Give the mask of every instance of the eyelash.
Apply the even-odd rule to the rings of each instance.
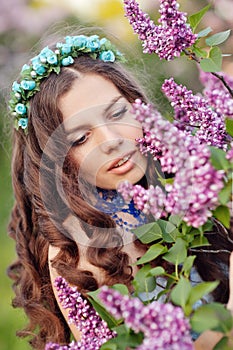
[[[110,119],[115,119],[119,117],[122,117],[128,110],[126,105],[122,107],[121,110],[117,111],[119,112],[113,113],[111,116],[110,114]]]
[[[86,142],[88,135],[88,133],[87,133],[82,136],[77,140],[72,143],[72,147],[75,147],[81,145]],[[84,139],[83,141],[81,140]]]

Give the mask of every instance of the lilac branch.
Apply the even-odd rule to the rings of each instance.
[[[227,83],[223,76],[215,72],[210,72],[210,74],[214,76],[220,80],[223,84],[233,99],[233,91]],[[200,60],[196,55],[194,52],[189,52],[188,50],[184,49],[183,51],[187,57],[188,56],[191,59],[195,61],[196,63],[200,64]]]

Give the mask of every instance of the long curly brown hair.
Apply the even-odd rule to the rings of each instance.
[[[99,287],[96,279],[91,272],[79,268],[80,253],[78,245],[64,225],[65,219],[70,215],[77,217],[90,242],[86,255],[90,263],[99,268],[104,277],[105,284],[110,284],[119,282],[129,285],[132,278],[132,270],[129,264],[129,256],[122,251],[123,242],[110,216],[97,210],[87,203],[80,190],[76,175],[78,169],[74,167],[69,150],[70,146],[67,141],[62,126],[63,120],[58,101],[65,93],[69,91],[77,77],[77,72],[98,74],[112,82],[129,102],[133,102],[137,98],[147,101],[145,95],[131,76],[117,63],[108,63],[85,56],[79,56],[71,67],[64,67],[58,75],[53,73],[41,83],[40,91],[30,100],[29,122],[27,135],[21,130],[13,132],[12,178],[15,201],[9,225],[9,234],[16,242],[18,260],[9,267],[8,274],[14,281],[15,298],[13,302],[13,306],[23,308],[29,320],[29,325],[17,334],[22,337],[30,336],[30,343],[33,348],[42,350],[47,342],[68,343],[70,339],[70,330],[60,311],[55,299],[51,284],[48,263],[48,250],[50,244],[59,248],[59,252],[53,261],[53,267],[70,283],[77,286],[80,292],[84,294]],[[200,252],[197,264],[201,271],[204,264],[207,268],[209,260],[208,273],[201,273],[202,277],[207,280],[220,279],[221,283],[216,299],[220,300],[226,302],[228,295],[228,281],[215,258],[205,257]],[[218,259],[226,264],[228,259],[219,254]],[[225,297],[221,300],[222,290],[227,291]],[[152,178],[150,169],[148,169],[148,179]],[[222,244],[221,238],[217,244]],[[213,238],[213,245],[217,242]]]

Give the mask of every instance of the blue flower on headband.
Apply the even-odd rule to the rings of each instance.
[[[68,44],[62,44],[61,47],[61,53],[64,54],[69,54],[70,53],[72,49],[72,45]]]
[[[74,61],[74,59],[70,56],[67,57],[62,59],[62,62],[61,62],[63,66],[67,66],[72,64]]]
[[[18,103],[15,108],[16,113],[21,115],[26,114],[27,110],[27,108],[24,104],[20,103]]]
[[[41,58],[45,58],[43,57],[47,58],[55,53],[50,49],[49,50],[48,46],[44,48],[43,48],[40,53],[39,56]]]
[[[18,121],[18,127],[21,127],[22,129],[26,129],[28,125],[28,118],[20,118]]]
[[[39,75],[43,75],[46,71],[46,69],[42,64],[38,63],[37,63],[33,65],[33,68],[35,72]]]
[[[31,80],[22,80],[20,86],[25,90],[32,90],[34,89],[36,85],[35,81]]]
[[[100,59],[105,62],[113,62],[115,61],[115,57],[114,53],[110,50],[106,51],[103,51],[99,56]]]
[[[31,57],[31,61],[34,68],[34,65],[39,64],[41,63],[40,56],[38,55],[32,58]]]
[[[51,53],[51,55],[47,57],[47,62],[52,65],[56,65],[58,61],[57,56],[57,55],[53,53],[52,55]]]
[[[30,69],[30,66],[28,64],[24,64],[21,70],[21,72],[25,72],[23,71]]]
[[[83,35],[79,35],[81,36],[74,36],[72,41],[74,46],[79,48],[80,49],[85,48],[87,43],[87,37]]]
[[[97,51],[95,50],[99,49],[100,45],[100,40],[99,42],[98,36],[94,35],[90,37],[89,37],[86,44],[86,48],[88,48],[92,51]]]
[[[16,81],[14,81],[12,85],[12,91],[17,92],[21,92],[21,85]]]

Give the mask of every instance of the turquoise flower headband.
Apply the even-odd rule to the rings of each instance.
[[[21,127],[27,133],[29,100],[33,96],[40,90],[40,84],[43,79],[49,76],[52,71],[59,75],[61,67],[73,64],[74,58],[80,56],[78,55],[86,54],[94,59],[99,59],[105,62],[114,62],[115,60],[124,62],[125,60],[122,54],[112,45],[110,41],[105,38],[99,39],[99,36],[95,35],[89,36],[80,35],[78,36],[65,36],[65,43],[58,42],[54,51],[46,47],[36,56],[32,58],[30,64],[25,64],[22,68],[19,80],[14,82],[12,86],[11,99],[9,102],[9,107],[14,119],[14,126],[17,130]]]

